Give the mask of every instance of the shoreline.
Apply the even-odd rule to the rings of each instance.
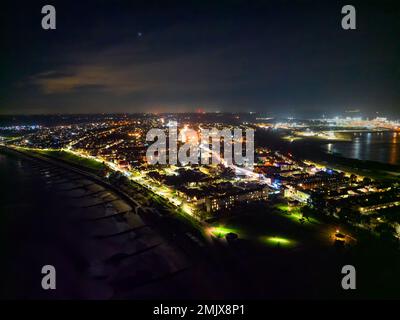
[[[374,179],[391,180],[398,180],[400,175],[400,164],[396,165],[382,162],[349,158],[336,154],[332,154],[325,152],[322,148],[322,146],[330,143],[349,143],[348,141],[332,140],[324,140],[312,138],[312,137],[290,142],[283,139],[284,135],[275,133],[259,131],[260,135],[259,139],[260,145],[271,148],[273,150],[292,153],[296,157],[303,160],[318,163],[324,166],[328,166],[332,169],[335,169]]]
[[[314,162],[320,162],[326,166],[328,166],[333,169],[336,169],[375,179],[389,179],[387,180],[398,179],[399,174],[395,174],[400,172],[400,165],[396,165],[387,163],[370,160],[364,160],[345,157],[339,154],[333,154],[326,152],[322,149],[322,145],[327,144],[332,142],[315,144],[315,142],[311,142],[312,146],[308,142],[303,142],[309,147],[309,151],[299,142],[295,148],[298,155]],[[345,143],[343,140],[341,143]]]

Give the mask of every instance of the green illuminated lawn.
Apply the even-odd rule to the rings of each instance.
[[[303,217],[301,213],[299,212],[295,212],[297,213],[286,214],[285,216],[293,221],[294,221],[301,224],[301,220],[299,220]],[[307,218],[309,219],[304,218],[304,225],[314,224],[318,224],[319,223],[318,220],[312,217]]]
[[[275,207],[280,210],[283,211],[288,212],[297,211],[301,210],[297,207],[292,207],[287,204],[279,203],[281,204],[277,204]]]
[[[274,207],[279,210],[283,213],[283,216],[288,218],[293,221],[300,224],[307,225],[314,224],[318,224],[319,222],[318,220],[313,217],[308,217],[308,219],[305,218],[302,224],[301,220],[303,216],[301,212],[301,207],[299,206],[290,206],[287,204],[278,204]]]
[[[270,246],[276,247],[280,247],[291,248],[296,246],[297,244],[297,242],[293,240],[287,238],[275,236],[274,237],[268,236],[266,237],[262,237],[262,242]]]
[[[211,227],[209,231],[215,236],[219,238],[225,237],[228,233],[237,233],[235,229],[228,228],[224,227]]]

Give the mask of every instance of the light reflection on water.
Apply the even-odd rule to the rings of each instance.
[[[387,132],[373,133],[370,132],[366,133],[353,133],[347,135],[352,140],[348,142],[334,142],[323,146],[328,153],[339,154],[344,157],[362,160],[369,160],[392,164],[400,164],[400,140],[399,138],[400,134],[396,132]]]

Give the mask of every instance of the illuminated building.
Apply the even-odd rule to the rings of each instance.
[[[284,193],[284,197],[289,199],[298,201],[302,203],[307,203],[310,198],[310,194],[304,191],[297,189],[293,187],[289,186],[290,187],[285,188]]]

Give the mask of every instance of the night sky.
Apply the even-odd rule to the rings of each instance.
[[[220,111],[251,111],[283,116],[328,115],[343,114],[345,110],[359,109],[366,114],[400,115],[400,6],[394,1],[237,1],[150,1],[7,1],[2,2],[1,15],[2,48],[1,53],[0,114],[149,112]],[[352,3],[357,9],[357,30],[342,30],[341,25],[341,6]],[[41,7],[46,4],[53,4],[57,11],[57,29],[46,31],[41,28]]]

